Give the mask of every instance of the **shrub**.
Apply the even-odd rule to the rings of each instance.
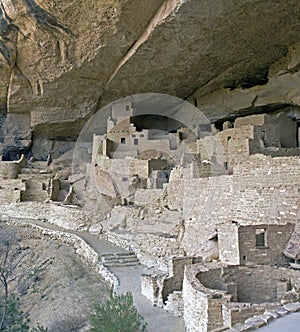
[[[109,299],[107,301],[96,304],[94,308],[94,313],[90,317],[90,322],[92,327],[89,332],[128,332],[145,331],[146,325],[143,318],[137,311],[133,303],[133,298],[131,293],[127,293],[125,294],[117,295],[111,294]]]
[[[6,300],[8,301],[1,301],[1,309],[5,307],[5,320],[3,314],[2,315],[3,322],[2,323],[0,329],[0,331],[7,332],[25,332],[29,331],[29,324],[28,326],[29,319],[29,315],[28,313],[24,313],[20,308],[20,302],[19,300],[16,296],[12,295]]]
[[[48,332],[48,328],[43,327],[42,325],[38,324],[38,325],[37,327],[33,327],[30,332]]]

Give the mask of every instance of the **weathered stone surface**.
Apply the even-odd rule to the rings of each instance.
[[[3,219],[28,219],[47,220],[48,222],[67,229],[71,229],[75,230],[82,229],[86,229],[91,225],[91,221],[82,210],[76,207],[71,207],[73,208],[52,204],[45,204],[34,202],[24,202],[20,204],[2,204],[0,208],[0,214]]]
[[[296,303],[288,303],[283,306],[283,308],[290,312],[295,312],[300,311],[300,303],[298,302],[294,302]]]
[[[103,228],[102,224],[94,224],[90,226],[89,231],[90,233],[95,234],[99,234],[101,233]]]
[[[17,133],[18,149],[29,150],[24,135],[29,142],[28,128],[34,132],[34,139],[52,140],[58,136],[74,140],[89,116],[102,105],[122,96],[142,92],[162,92],[186,98],[199,88],[196,97],[226,86],[246,86],[264,82],[268,67],[275,61],[286,55],[287,46],[295,43],[300,39],[299,2],[295,0],[279,1],[275,3],[246,1],[218,1],[213,3],[205,1],[153,0],[141,3],[137,0],[131,1],[119,1],[105,0],[99,5],[97,1],[70,1],[61,3],[55,0],[40,1],[28,0],[21,1],[1,0],[0,54],[2,65],[1,71],[0,102],[1,124],[8,114],[16,114],[15,118],[30,114],[30,126],[24,125],[13,132],[10,128],[15,119],[8,118],[4,129],[11,138]],[[273,80],[273,76],[256,101],[257,106],[271,103],[288,102],[299,103],[298,90],[293,87],[297,82],[298,57],[299,53],[298,47],[287,62],[287,73]],[[225,117],[222,109],[214,111],[207,107],[207,113],[212,118]],[[252,100],[253,91],[246,94],[242,108],[248,108]],[[45,158],[44,147],[40,147],[39,158]],[[279,73],[276,66],[271,71]]]
[[[254,327],[258,328],[263,326],[267,324],[266,323],[262,318],[261,320],[260,316],[258,316],[250,318],[245,321],[246,324],[253,324]]]

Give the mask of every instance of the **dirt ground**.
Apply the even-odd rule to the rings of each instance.
[[[88,316],[93,306],[96,302],[107,298],[109,294],[109,290],[102,278],[96,275],[87,264],[86,264],[73,252],[73,248],[68,245],[49,238],[44,236],[32,228],[21,227],[17,229],[17,236],[21,239],[21,247],[29,249],[31,253],[27,255],[23,265],[32,269],[27,273],[34,273],[36,277],[34,282],[28,290],[22,286],[19,294],[22,305],[22,310],[30,313],[30,325],[35,326],[39,323],[48,328],[50,332],[67,332],[84,330]]]

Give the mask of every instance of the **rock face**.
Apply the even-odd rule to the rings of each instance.
[[[289,46],[300,40],[300,4],[298,0],[266,1],[217,1],[211,2],[195,0],[150,0],[142,2],[138,0],[115,1],[111,0],[98,1],[18,0],[0,0],[0,119],[4,159],[15,159],[22,152],[32,151],[39,159],[45,159],[48,153],[70,149],[86,120],[103,105],[123,96],[144,92],[159,92],[199,101],[204,95],[223,88],[246,87],[267,83],[274,93],[279,89],[289,81],[288,85],[297,84],[298,63],[293,60],[288,72],[277,78],[276,83],[268,79],[268,69],[272,63],[287,55]],[[207,115],[213,119],[228,117],[229,113],[222,108],[213,110],[203,107]],[[275,102],[299,104],[295,90],[288,100]],[[265,97],[256,99],[256,105],[274,103],[274,97],[270,101]],[[248,108],[252,100],[250,96],[244,108]]]

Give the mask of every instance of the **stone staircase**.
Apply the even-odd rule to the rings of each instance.
[[[102,262],[106,267],[115,267],[130,266],[134,266],[140,264],[139,260],[134,252],[122,252],[124,253],[104,254],[100,257]]]

